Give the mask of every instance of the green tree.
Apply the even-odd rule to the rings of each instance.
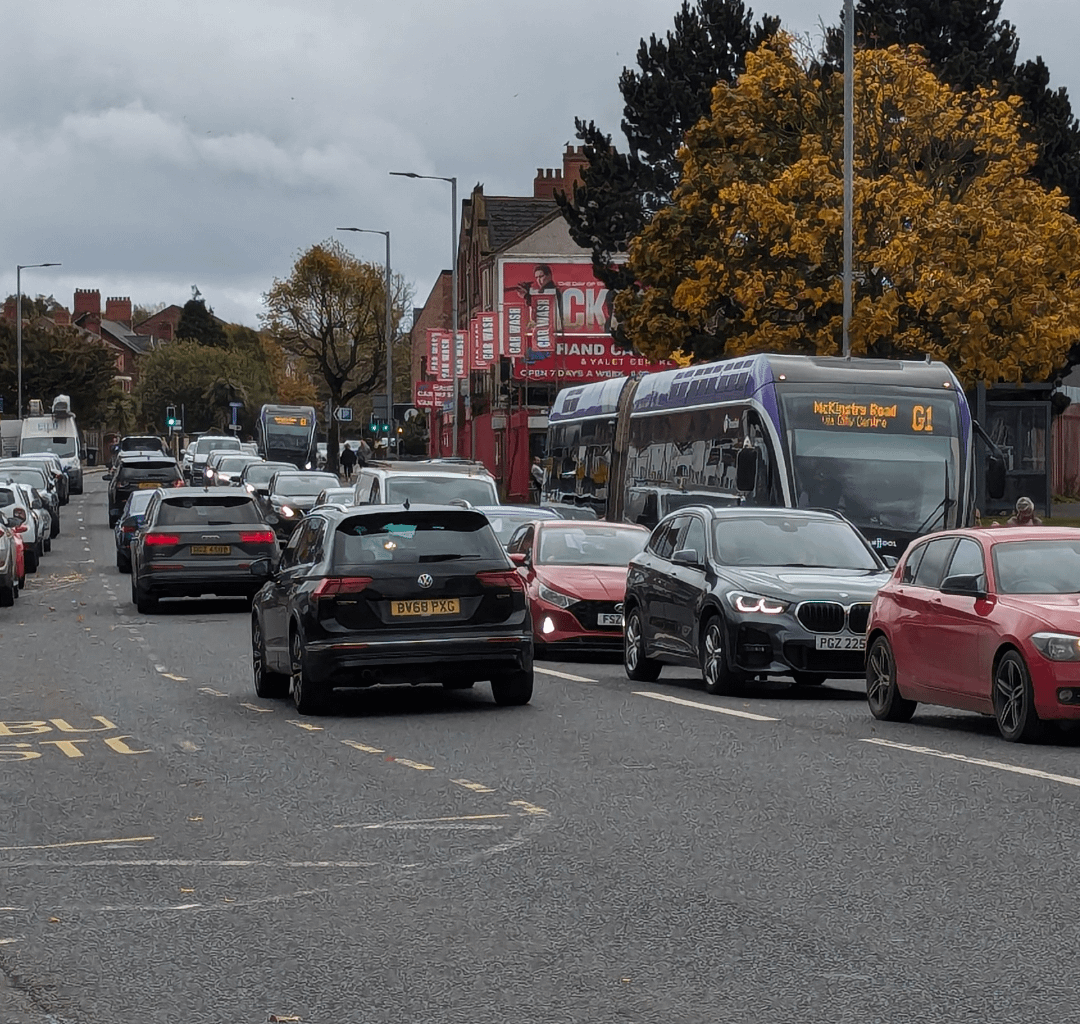
[[[624,101],[623,129],[628,148],[621,152],[594,122],[576,118],[576,130],[588,162],[573,196],[555,196],[575,243],[591,250],[594,270],[599,279],[617,292],[633,286],[635,277],[622,262],[628,243],[658,211],[669,203],[679,176],[677,154],[686,132],[708,113],[712,87],[719,81],[732,83],[744,68],[745,54],[778,29],[779,20],[767,15],[757,24],[742,0],[684,0],[666,37],[641,40],[637,55],[638,72],[624,67],[618,86]]]
[[[95,337],[70,326],[57,326],[46,320],[39,318],[24,324],[22,333],[23,353],[23,390],[24,404],[35,398],[48,405],[57,394],[66,394],[71,397],[73,409],[84,425],[102,422],[106,409],[106,396],[117,372],[116,352]],[[17,342],[15,324],[0,320],[0,396],[5,410],[13,415],[17,402]]]
[[[192,298],[185,303],[177,328],[176,335],[177,339],[188,339],[213,348],[224,348],[229,344],[224,325],[214,316],[212,308],[208,308],[202,296]]]
[[[336,240],[327,240],[300,254],[287,279],[276,279],[264,299],[267,312],[261,316],[267,330],[282,349],[302,359],[336,408],[378,390],[385,385],[386,332],[385,327],[386,292],[383,267],[360,261]],[[400,276],[391,281],[392,336],[397,336],[411,297]],[[336,472],[340,438],[337,420],[332,420],[328,430],[328,469]]]
[[[1067,198],[1047,191],[1027,175],[1037,151],[1021,140],[1020,102],[986,89],[962,93],[937,80],[926,59],[915,52],[895,47],[856,53],[855,102],[861,113],[855,164],[855,303],[850,331],[853,354],[887,357],[928,355],[948,362],[965,383],[1047,379],[1080,335],[1080,226],[1066,213]],[[615,309],[640,350],[656,357],[681,346],[702,359],[765,350],[833,354],[841,347],[842,75],[820,77],[796,58],[788,38],[781,36],[747,57],[747,69],[736,86],[717,84],[710,116],[689,133],[682,156],[683,174],[672,205],[659,212],[631,246],[631,268],[644,288],[620,296]]]

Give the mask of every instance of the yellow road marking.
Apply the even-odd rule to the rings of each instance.
[[[146,842],[156,840],[156,836],[145,836],[137,837],[73,841],[52,844],[25,846],[18,846],[0,847],[0,852],[53,849],[122,843]]]
[[[306,730],[309,731],[324,731],[322,727],[312,725],[309,723],[299,720],[287,720],[287,723]]]
[[[417,770],[435,770],[433,766],[419,763],[405,758],[395,757],[394,761]]]
[[[175,681],[187,681],[187,678],[172,673],[166,672],[162,672],[163,677]]]
[[[551,813],[548,810],[524,800],[515,800],[510,802],[510,806],[520,807],[525,813],[533,815],[547,815]]]
[[[451,782],[475,792],[484,793],[490,793],[495,791],[495,790],[478,783],[463,779],[452,779]]]
[[[379,748],[375,748],[352,740],[342,740],[341,742],[354,748],[366,752],[376,754],[384,753],[385,751]]]
[[[201,687],[198,692],[199,692],[218,697],[225,697],[227,694],[209,687]]]
[[[271,713],[276,709],[272,708],[262,707],[246,702],[240,702],[240,706],[261,713]]]
[[[679,705],[761,722],[774,722],[780,719],[732,709],[716,705],[687,700],[669,695],[647,691],[631,691],[636,695]]]

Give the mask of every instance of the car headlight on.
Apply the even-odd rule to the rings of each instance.
[[[1043,632],[1032,635],[1031,640],[1035,646],[1048,660],[1061,662],[1072,661],[1080,661],[1080,637],[1073,635]]]
[[[543,600],[560,608],[567,609],[576,601],[576,598],[553,589],[546,586],[542,583],[538,583],[538,596]]]
[[[772,598],[745,592],[733,591],[727,595],[727,599],[734,610],[741,614],[757,614],[776,615],[784,612],[789,608],[789,603]]]
[[[297,513],[294,509],[287,505],[282,505],[280,509],[280,514],[286,518],[293,518]]]

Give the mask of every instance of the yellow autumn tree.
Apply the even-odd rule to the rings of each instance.
[[[850,333],[852,354],[882,357],[928,356],[948,362],[965,383],[1046,379],[1064,364],[1069,348],[1080,340],[1080,229],[1059,192],[1047,192],[1027,176],[1037,152],[1022,141],[1018,101],[1001,99],[986,91],[960,93],[939,82],[918,50],[894,48],[857,53],[855,71],[854,302]],[[659,212],[630,246],[630,263],[642,288],[620,296],[615,310],[640,351],[658,359],[679,348],[702,359],[769,351],[830,355],[842,351],[842,199],[843,79],[839,73],[822,79],[796,56],[790,38],[780,35],[747,57],[747,70],[733,87],[722,83],[714,89],[711,114],[689,132],[680,155],[682,176],[670,206]]]

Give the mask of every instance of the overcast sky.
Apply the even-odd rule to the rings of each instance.
[[[489,195],[529,195],[537,167],[558,167],[577,114],[594,120],[621,140],[618,74],[632,60],[641,37],[668,31],[680,0],[377,0],[50,0],[6,5],[0,80],[0,164],[3,168],[0,290],[15,292],[15,265],[61,260],[63,267],[24,271],[23,292],[51,294],[70,308],[75,287],[97,287],[104,296],[129,294],[136,303],[184,303],[194,283],[220,316],[257,327],[262,293],[289,271],[297,253],[346,225],[392,231],[392,261],[422,304],[451,251],[449,184],[389,177],[391,169],[458,177],[461,198],[479,181]],[[1022,59],[1041,55],[1080,111],[1080,0],[1005,0],[1001,14],[1018,26]],[[822,23],[839,24],[843,0],[773,0],[752,10],[779,15],[788,30],[820,39]],[[358,256],[382,264],[384,243],[379,236],[338,235]]]

